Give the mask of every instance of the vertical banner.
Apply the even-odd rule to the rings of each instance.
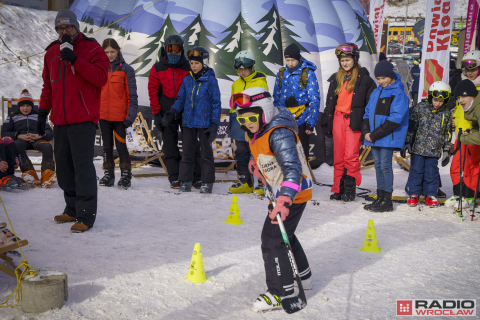
[[[440,81],[449,82],[450,43],[452,30],[455,7],[455,0],[427,0],[427,4],[422,52],[421,72],[420,77],[419,89],[422,93],[418,97],[418,102],[427,97],[429,88],[432,83],[436,81]]]
[[[384,16],[384,12],[385,4],[386,0],[370,0],[370,13],[369,17],[370,23],[373,29],[374,33],[377,52],[377,59],[380,53],[381,45],[381,41],[383,26]]]
[[[465,33],[464,48],[463,52],[466,53],[470,51],[471,51],[471,47],[474,35],[475,28],[479,9],[479,5],[476,0],[469,0],[468,7],[466,24],[465,29]]]

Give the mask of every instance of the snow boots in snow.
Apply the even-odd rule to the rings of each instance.
[[[132,175],[131,170],[121,170],[121,177],[117,185],[120,188],[127,188],[131,187],[131,181]]]
[[[264,197],[265,196],[264,189],[265,187],[261,179],[258,179],[258,183],[257,187],[254,188],[253,193],[260,196]]]
[[[202,186],[202,181],[194,181],[192,185],[195,189],[200,189]]]
[[[191,181],[187,182],[186,181],[182,181],[180,185],[179,190],[181,192],[191,192],[192,184],[192,182]]]
[[[364,209],[368,210],[366,211],[377,212],[389,212],[393,211],[393,203],[391,197],[392,197],[392,193],[391,192],[381,191],[382,195],[381,199],[377,204],[367,208],[366,207],[365,205]]]
[[[91,228],[88,227],[88,226],[81,222],[75,222],[75,224],[71,227],[71,231],[75,233],[81,233],[86,231]]]
[[[200,193],[202,193],[211,194],[213,190],[213,183],[203,183],[200,189]]]
[[[22,178],[27,184],[35,186],[40,186],[41,184],[41,183],[35,170],[33,169],[32,169],[22,173]]]
[[[180,188],[180,181],[176,180],[171,182],[170,183],[170,188],[172,189],[176,189]]]
[[[347,202],[354,201],[356,194],[356,183],[355,178],[347,175],[344,182],[345,193],[341,196],[341,200],[345,202]]]
[[[234,194],[247,193],[252,193],[253,189],[253,182],[251,174],[248,172],[238,172],[239,182],[234,183],[229,189],[229,193],[230,192]]]
[[[377,190],[377,196],[375,200],[370,204],[364,206],[364,209],[368,211],[375,206],[380,202],[383,196],[383,191],[378,189]]]
[[[104,170],[104,175],[100,180],[99,185],[102,186],[109,187],[114,186],[115,178],[114,170]]]
[[[342,200],[342,197],[345,192],[345,176],[347,175],[343,175],[340,181],[340,189],[338,193],[334,193],[330,196],[330,200],[334,200],[338,201]]]
[[[438,202],[435,196],[426,196],[425,199],[425,205],[430,207],[433,208],[438,207]]]
[[[41,184],[42,188],[44,188],[49,189],[53,184],[57,182],[56,172],[55,171],[50,169],[46,169],[46,170],[42,172],[41,179]]]
[[[419,197],[416,195],[412,195],[408,198],[407,202],[408,206],[412,207],[416,207],[418,205]]]
[[[63,214],[55,216],[54,219],[55,222],[60,223],[64,223],[71,222],[75,221],[76,218],[64,213]]]
[[[265,312],[269,311],[282,309],[282,299],[287,298],[289,298],[295,296],[295,293],[291,295],[284,297],[280,297],[267,291],[265,294],[261,294],[256,300],[253,304],[253,310],[256,312]]]

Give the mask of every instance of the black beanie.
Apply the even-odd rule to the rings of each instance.
[[[396,79],[396,74],[393,69],[394,69],[393,64],[385,60],[378,62],[376,66],[375,67],[374,74],[375,72],[375,77],[388,77],[394,79]]]
[[[467,96],[476,97],[478,93],[477,89],[475,85],[471,80],[467,79],[463,80],[457,84],[454,90],[454,93],[456,97],[461,96]]]
[[[285,58],[292,58],[297,60],[300,61],[301,57],[300,50],[296,44],[294,43],[293,43],[286,47],[284,54]]]

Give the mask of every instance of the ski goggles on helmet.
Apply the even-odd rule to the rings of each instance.
[[[238,58],[234,60],[234,68],[237,69],[241,68],[243,65],[243,68],[249,69],[253,67],[255,63],[255,61],[251,59],[247,58]]]
[[[182,50],[182,46],[178,44],[169,44],[165,46],[165,51],[166,49],[167,53],[172,52],[180,53]]]
[[[469,60],[463,60],[461,63],[461,69],[471,69],[476,68],[480,66],[480,61],[471,59],[467,59]]]
[[[238,121],[240,125],[244,125],[248,122],[247,121],[253,124],[259,122],[259,118],[260,114],[254,114],[256,115],[244,116],[237,116],[237,121]]]
[[[199,57],[204,58],[205,53],[197,50],[189,50],[187,53],[187,57],[191,57],[191,56],[195,57]]]
[[[237,107],[244,108],[250,107],[252,104],[254,102],[261,99],[271,97],[270,93],[265,91],[265,92],[260,93],[252,96],[242,93],[233,94],[230,99],[230,108],[232,109],[236,109]]]
[[[348,55],[352,55],[354,54],[354,50],[353,46],[346,44],[342,44],[344,45],[339,45],[335,50],[335,55],[337,56]]]
[[[431,94],[433,98],[437,98],[448,99],[450,97],[450,93],[449,91],[441,90],[435,90],[431,92]]]

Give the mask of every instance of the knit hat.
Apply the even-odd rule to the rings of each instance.
[[[20,95],[18,101],[17,106],[19,107],[22,105],[27,104],[31,106],[32,108],[34,105],[33,98],[31,94],[29,93],[27,89],[24,89]]]
[[[74,25],[78,32],[80,32],[80,29],[76,14],[74,12],[67,9],[61,9],[56,16],[55,21],[55,30],[57,30],[58,26],[63,25]]]
[[[385,60],[378,62],[376,66],[375,67],[374,74],[375,72],[375,77],[388,77],[394,79],[396,79],[396,74],[393,69],[394,69],[393,64]]]
[[[475,85],[471,80],[467,79],[465,79],[458,83],[455,88],[454,93],[456,97],[461,96],[467,96],[476,97],[478,93],[477,89]]]
[[[300,49],[298,47],[295,43],[293,43],[286,47],[284,54],[285,58],[292,58],[297,60],[300,61],[301,57],[300,53]]]

